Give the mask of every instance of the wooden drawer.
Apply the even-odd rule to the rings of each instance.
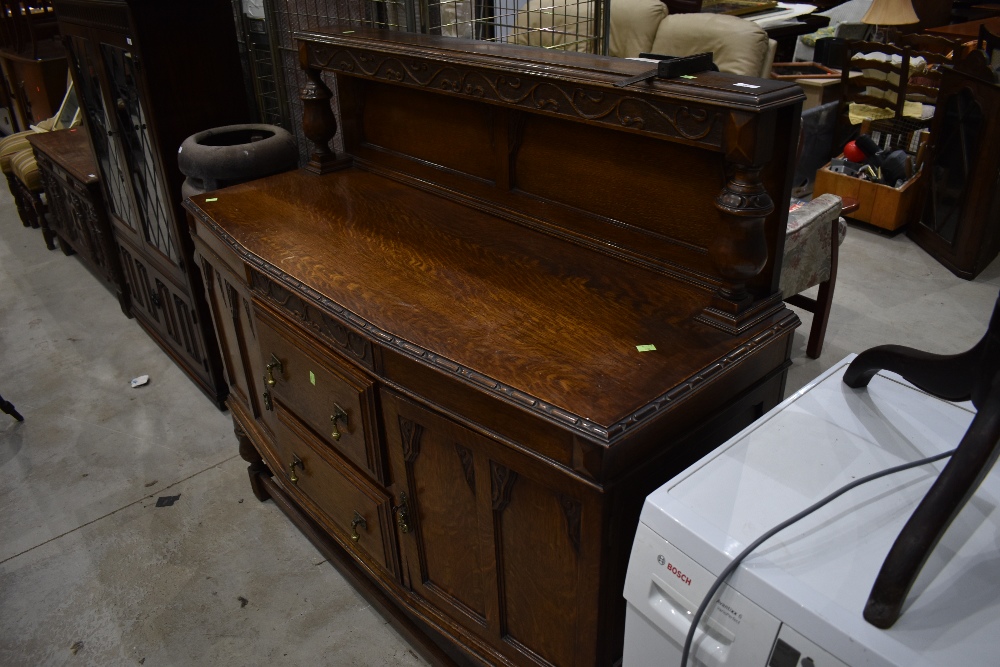
[[[382,461],[379,453],[375,413],[375,386],[373,381],[344,362],[320,351],[321,344],[291,326],[284,317],[254,300],[258,323],[259,344],[263,365],[271,367],[265,374],[265,382],[274,404],[282,406],[312,428],[317,436],[378,481],[384,482]],[[265,413],[265,418],[272,427],[274,420]]]
[[[311,432],[279,406],[275,406],[276,424],[273,450],[265,449],[265,454],[276,477],[280,479],[283,486],[304,497],[303,503],[316,519],[358,557],[391,573],[395,572],[393,550],[391,502],[389,496],[339,459],[337,455],[315,439]]]

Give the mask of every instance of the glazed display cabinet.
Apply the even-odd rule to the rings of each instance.
[[[54,4],[92,142],[134,315],[146,331],[221,409],[228,391],[200,276],[192,259],[192,243],[183,223],[181,184],[183,177],[176,166],[177,149],[185,138],[203,129],[249,121],[231,6],[227,0],[173,0],[168,3],[146,0],[57,0]]]

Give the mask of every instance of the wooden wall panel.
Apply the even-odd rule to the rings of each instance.
[[[469,175],[493,183],[496,179],[495,163],[490,148],[491,144],[493,113],[489,107],[464,100],[367,81],[365,102],[362,114],[363,121],[362,134],[364,143],[407,156],[460,173]]]

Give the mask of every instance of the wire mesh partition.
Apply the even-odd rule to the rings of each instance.
[[[297,94],[306,82],[299,68],[294,33],[320,28],[333,22],[454,37],[512,43],[553,49],[606,54],[608,41],[608,0],[264,0],[268,32],[277,43],[282,77],[285,85],[291,129],[299,140],[301,161],[306,161],[306,146],[301,127],[301,104]],[[332,81],[327,81],[336,96]]]
[[[288,106],[285,94],[281,69],[275,62],[274,54],[266,28],[266,23],[264,19],[245,17],[248,59],[253,81],[253,91],[259,118],[261,122],[280,126],[290,130],[291,125],[288,115]]]

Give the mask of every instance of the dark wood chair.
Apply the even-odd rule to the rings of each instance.
[[[847,65],[842,68],[841,93],[831,155],[836,156],[842,152],[845,144],[857,136],[859,127],[850,122],[850,111],[852,104],[862,104],[883,110],[883,114],[893,120],[900,120],[903,115],[905,93],[909,68],[909,51],[897,45],[856,40],[847,45]],[[892,56],[899,56],[902,62],[896,63],[891,61]],[[874,57],[863,57],[881,53],[885,60]],[[852,75],[852,70],[860,71],[861,75]]]
[[[942,42],[929,43],[917,38],[912,38],[915,44],[934,47],[937,51],[920,50],[909,45],[910,36],[901,36],[899,45],[863,41],[853,42],[848,47],[848,58],[850,65],[842,69],[842,91],[832,154],[837,156],[848,141],[857,136],[857,126],[850,123],[850,109],[852,104],[863,104],[882,110],[883,118],[874,118],[873,129],[893,136],[887,145],[885,140],[879,143],[884,147],[908,149],[907,139],[914,130],[929,126],[931,121],[905,116],[906,102],[935,105],[940,84],[942,68],[952,62],[950,54],[938,52],[946,47]],[[921,57],[929,66],[918,71],[911,65]],[[885,59],[862,57],[880,53]],[[851,76],[851,70],[861,70],[861,76]]]
[[[847,227],[840,215],[857,207],[857,201],[845,202],[837,195],[825,194],[817,197],[790,212],[788,221],[779,286],[786,302],[813,314],[806,350],[807,357],[816,359],[821,354],[833,299],[839,260],[839,246],[843,241]],[[802,292],[814,286],[819,287],[815,298],[805,296]]]
[[[937,355],[895,345],[885,345],[866,350],[852,362],[844,376],[844,383],[853,388],[866,387],[877,372],[882,369],[897,373],[920,389],[940,398],[953,401],[972,401],[978,412],[948,463],[903,528],[887,556],[874,584],[864,611],[864,618],[877,627],[889,628],[899,619],[905,599],[928,557],[948,527],[975,492],[1000,455],[1000,303],[998,298],[985,336],[971,349],[958,355]]]
[[[934,35],[922,33],[910,33],[898,36],[897,43],[917,51],[939,54],[945,56],[954,57],[955,49],[961,49],[964,42],[963,38],[957,37],[946,37],[942,35]]]
[[[52,40],[58,37],[59,32],[54,10],[51,6],[49,0],[34,0],[27,2],[20,0],[0,0],[0,48],[20,55],[29,56],[33,59],[39,58],[39,44],[46,40]]]

